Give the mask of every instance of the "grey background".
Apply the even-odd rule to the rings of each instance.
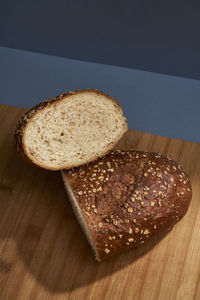
[[[161,1],[157,0],[148,1],[142,0],[86,0],[7,0],[0,0],[0,46],[22,49],[35,52],[100,63],[115,65],[171,75],[200,79],[200,1],[178,0]]]
[[[0,103],[4,103],[28,108],[45,99],[68,90],[87,88],[96,88],[107,92],[121,102],[130,127],[132,129],[193,141],[200,142],[199,124],[200,100],[200,2],[184,0],[162,1],[128,0],[124,1],[104,0],[99,1],[87,0],[0,0]],[[23,49],[28,51],[14,50]]]
[[[121,102],[124,112],[128,119],[129,128],[141,131],[193,141],[200,142],[199,118],[200,106],[200,81],[152,73],[114,66],[85,62],[16,50],[4,48],[0,47],[0,64],[1,68],[0,77],[0,85],[1,103],[20,106],[28,108],[41,101],[49,97],[54,96],[68,90],[90,88],[96,88],[108,93]]]

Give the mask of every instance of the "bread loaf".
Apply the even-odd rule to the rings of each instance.
[[[103,156],[111,151],[115,146],[119,140],[127,130],[127,124],[120,105],[113,98],[102,92],[90,89],[88,90],[81,90],[73,92],[69,92],[47,100],[37,105],[27,112],[20,120],[14,134],[14,142],[17,149],[23,157],[35,164],[43,168],[52,170],[67,169],[73,167],[82,165]]]
[[[124,250],[138,246],[157,233],[171,229],[185,214],[189,206],[192,194],[190,182],[187,175],[177,163],[167,157],[154,153],[126,150],[123,151],[117,150],[112,152],[108,155],[84,166],[62,171],[62,175],[69,198],[75,213],[90,244],[95,254],[96,260],[101,261],[118,253]]]

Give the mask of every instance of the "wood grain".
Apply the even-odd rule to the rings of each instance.
[[[0,209],[0,299],[118,299],[139,299],[156,300],[160,299],[181,300],[200,299],[200,157],[200,145],[188,142],[132,131],[128,131],[117,147],[120,148],[155,151],[169,156],[181,163],[191,178],[193,189],[193,199],[187,215],[181,220],[169,234],[154,238],[144,245],[101,263],[96,262],[84,236],[73,214],[67,198],[59,172],[52,172],[40,169],[21,160],[14,148],[12,142],[12,133],[17,120],[25,110],[0,104],[0,126],[1,130],[0,139]]]

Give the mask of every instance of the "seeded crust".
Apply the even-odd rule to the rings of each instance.
[[[102,95],[119,107],[119,110],[121,110],[121,105],[119,102],[115,101],[115,99],[108,95],[103,92],[93,89],[86,89],[88,90],[83,90],[71,91],[67,92],[52,98],[50,98],[38,104],[26,112],[20,119],[17,125],[13,135],[13,142],[17,150],[20,154],[22,158],[29,162],[39,166],[46,169],[53,170],[58,170],[58,168],[56,168],[48,167],[42,164],[37,163],[34,161],[29,157],[27,155],[24,143],[24,131],[27,124],[35,114],[39,111],[44,109],[48,106],[53,105],[57,102],[62,100],[63,99],[75,94],[80,94],[88,92],[92,92],[98,95]],[[93,161],[107,154],[114,149],[119,140],[127,130],[128,128],[126,121],[125,121],[120,138],[119,139],[114,141],[107,147],[107,151],[104,153],[95,157],[91,160],[87,162]],[[63,165],[62,169],[66,168],[69,169],[73,167],[75,167],[75,165]]]
[[[192,196],[191,185],[188,177],[181,167],[176,162],[169,158],[156,153],[128,150],[115,150],[108,155],[94,162],[81,167],[62,171],[63,180],[75,213],[95,254],[97,260],[101,261],[127,249],[133,248],[143,243],[155,234],[169,230],[185,215],[189,206]]]

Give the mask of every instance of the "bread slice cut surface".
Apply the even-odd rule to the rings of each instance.
[[[84,91],[71,92],[46,101],[38,105],[27,113],[19,123],[15,136],[17,141],[16,144],[21,142],[21,149],[18,145],[18,150],[22,150],[24,155],[35,164],[47,169],[55,170],[79,166],[94,160],[102,156],[111,151],[127,129],[127,124],[120,106],[113,98],[101,92],[94,90],[82,90]]]

